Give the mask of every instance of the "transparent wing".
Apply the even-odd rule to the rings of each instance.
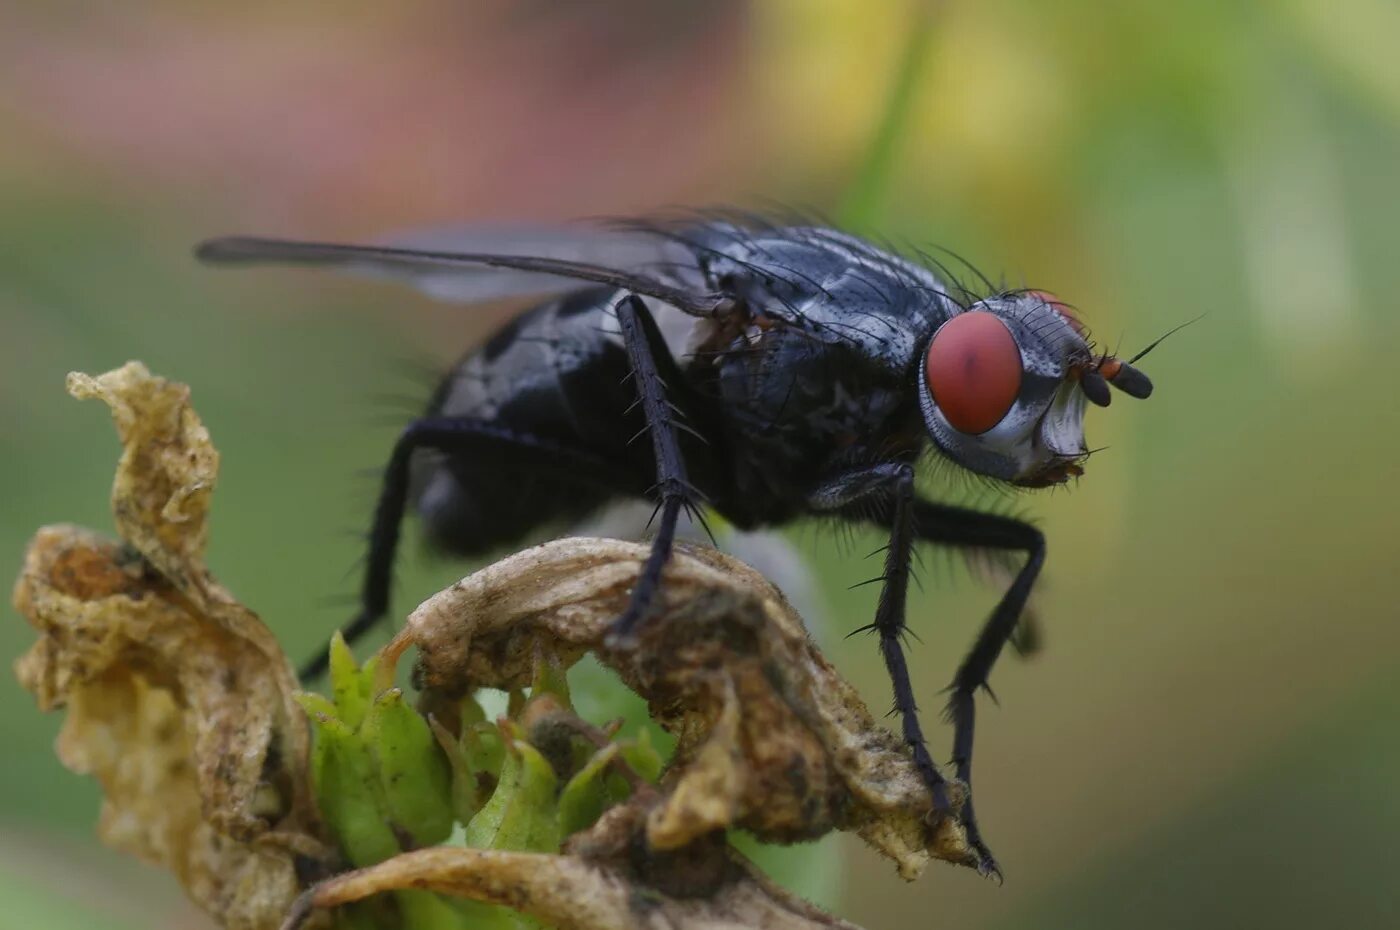
[[[691,314],[711,316],[721,298],[705,291],[694,253],[673,239],[645,232],[602,229],[552,229],[517,227],[462,227],[401,234],[383,245],[354,245],[248,237],[225,237],[200,243],[195,253],[201,261],[219,265],[290,264],[324,267],[359,276],[403,281],[436,298],[453,302],[472,303],[509,297],[560,293],[576,289],[584,282],[613,286],[660,299]]]

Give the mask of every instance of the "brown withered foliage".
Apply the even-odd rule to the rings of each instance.
[[[330,907],[391,889],[429,889],[512,907],[564,930],[775,928],[850,928],[771,884],[725,843],[723,829],[737,826],[773,842],[813,838],[835,829],[855,831],[912,879],[933,857],[966,864],[974,859],[955,820],[931,818],[930,799],[900,739],[882,727],[809,639],[800,619],[774,587],[746,565],[705,547],[681,548],[667,570],[660,604],[633,647],[615,650],[604,641],[647,550],[636,543],[572,538],[527,550],[481,570],[422,603],[380,658],[386,686],[401,655],[417,647],[416,679],[428,703],[440,706],[477,687],[526,688],[543,656],[565,668],[590,651],[647,701],[653,718],[678,736],[677,750],[659,786],[644,788],[567,842],[561,856],[442,847],[418,850],[304,889],[298,866],[336,861],[322,841],[306,765],[308,732],[287,660],[265,626],[212,579],[202,560],[218,457],[188,402],[188,388],[154,377],[136,363],[99,377],[72,376],[68,388],[79,397],[99,397],[111,407],[124,448],[113,492],[120,544],[72,526],[47,527],[34,538],[15,592],[15,603],[40,636],[15,669],[43,709],[68,709],[57,751],[66,766],[98,777],[106,796],[99,830],[105,841],[174,870],[194,900],[228,928],[300,925]]]
[[[520,688],[528,685],[539,649],[566,665],[590,651],[647,701],[653,718],[679,737],[663,801],[647,818],[646,838],[653,849],[675,849],[719,828],[739,826],[766,840],[785,842],[814,838],[835,829],[856,831],[874,848],[893,859],[904,877],[915,878],[931,857],[974,863],[961,828],[949,818],[930,823],[930,797],[899,738],[876,722],[853,687],[838,674],[807,635],[801,621],[777,589],[746,564],[708,547],[680,547],[666,571],[658,606],[635,647],[616,651],[604,643],[609,624],[620,614],[648,548],[640,543],[569,537],[500,560],[427,600],[411,614],[403,631],[386,650],[385,670],[409,644],[419,647],[418,682],[425,691],[454,695],[476,687]]]
[[[508,906],[560,930],[739,930],[744,927],[771,930],[860,930],[855,925],[825,913],[770,882],[739,855],[711,839],[680,855],[654,852],[639,857],[635,840],[642,825],[637,819],[638,807],[629,804],[612,809],[585,835],[589,842],[572,844],[576,850],[562,855],[441,847],[409,852],[373,867],[338,876],[313,888],[298,903],[283,930],[296,930],[315,910],[351,903],[385,891],[414,888]]]
[[[949,819],[931,821],[929,796],[899,739],[877,724],[852,687],[825,660],[780,592],[748,566],[710,548],[683,547],[667,568],[660,603],[634,648],[611,649],[605,632],[624,605],[647,549],[638,543],[575,537],[545,544],[499,561],[430,598],[411,614],[403,631],[382,651],[379,674],[388,682],[405,651],[417,646],[416,680],[430,700],[445,699],[482,687],[517,689],[529,685],[541,654],[566,666],[590,651],[647,701],[653,718],[678,736],[677,750],[658,790],[642,791],[566,842],[563,855],[441,848],[411,852],[372,867],[339,876],[307,892],[287,926],[291,930],[311,912],[395,889],[428,889],[512,907],[562,930],[637,930],[657,926],[702,930],[743,927],[852,928],[770,883],[723,841],[723,829],[738,826],[772,842],[809,839],[835,829],[854,830],[913,879],[932,858],[975,864],[961,827]]]
[[[218,455],[189,403],[188,387],[156,378],[135,362],[101,377],[69,376],[70,394],[100,398],[110,406],[124,448],[111,496],[121,544],[73,526],[44,527],[32,541],[14,592],[15,607],[39,632],[39,640],[16,664],[17,676],[43,709],[67,708],[57,747],[59,758],[70,770],[95,776],[106,794],[98,831],[106,843],[172,870],[195,902],[229,928],[275,927],[299,890],[295,856],[328,857],[317,837],[315,808],[305,767],[309,735],[304,716],[292,699],[296,678],[267,627],[214,581],[203,563],[209,502],[217,475]]]

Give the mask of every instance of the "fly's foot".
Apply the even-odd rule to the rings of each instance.
[[[623,628],[624,617],[615,622],[612,627],[605,635],[603,642],[605,648],[610,651],[617,652],[629,652],[635,650],[639,644],[639,638],[633,628]]]
[[[604,638],[604,647],[613,651],[634,651],[640,643],[639,631],[655,613],[656,598],[660,591],[661,572],[670,554],[670,533],[653,544],[653,548],[642,568],[623,612],[610,626]]]
[[[604,637],[604,647],[610,651],[627,652],[633,651],[639,646],[640,640],[638,632],[645,618],[647,604],[638,605],[634,602],[629,604],[626,610],[611,624]]]
[[[963,827],[967,844],[975,856],[977,871],[984,877],[995,880],[999,886],[1003,883],[1003,875],[996,859],[982,838],[972,807],[970,796],[964,803],[960,813],[956,813],[948,796],[947,781],[930,786],[933,803],[926,820],[931,826],[937,826],[946,818],[951,818]]]
[[[982,876],[994,880],[999,886],[1003,884],[1004,878],[997,861],[983,840],[974,820],[968,819],[964,823],[969,844],[978,856],[977,870]]]

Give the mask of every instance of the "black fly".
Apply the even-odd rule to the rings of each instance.
[[[200,245],[198,256],[216,264],[299,263],[406,280],[435,296],[466,303],[513,295],[549,296],[464,357],[439,385],[423,417],[408,424],[394,446],[373,518],[359,612],[344,630],[353,639],[385,616],[402,516],[412,503],[432,543],[451,553],[478,556],[560,521],[579,520],[611,501],[641,498],[656,501],[659,516],[649,558],[610,637],[623,648],[646,619],[682,513],[707,505],[744,530],[820,514],[878,526],[890,533],[874,629],[890,676],[904,738],[940,812],[949,810],[945,781],[927,751],[902,646],[911,552],[916,543],[1025,554],[1024,563],[954,675],[948,711],[954,726],[953,762],[958,779],[971,783],[975,696],[1016,627],[1045,556],[1044,536],[1023,520],[925,500],[915,492],[915,463],[928,451],[985,478],[1026,487],[1055,486],[1083,473],[1085,401],[1107,407],[1110,383],[1137,398],[1150,394],[1151,382],[1127,361],[1093,353],[1084,327],[1065,304],[1037,290],[970,295],[933,261],[917,263],[827,228],[701,217],[690,221],[571,231],[437,233],[397,246],[350,246],[245,238],[220,238]],[[961,815],[984,873],[1000,877],[968,802]]]

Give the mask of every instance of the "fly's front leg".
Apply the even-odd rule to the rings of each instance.
[[[914,501],[914,469],[908,463],[886,463],[844,473],[818,487],[808,498],[809,505],[816,511],[837,512],[848,510],[877,495],[885,498],[884,514],[891,534],[882,577],[883,585],[875,619],[871,627],[879,636],[881,652],[893,686],[895,712],[900,716],[903,739],[911,749],[915,766],[932,793],[935,812],[946,812],[949,807],[945,780],[930,756],[920,722],[903,648],[902,638],[906,628],[905,612],[913,537],[911,505]]]
[[[947,711],[954,725],[953,760],[958,778],[971,787],[973,741],[975,722],[975,693],[980,688],[987,688],[991,669],[1015,631],[1045,557],[1045,542],[1040,530],[1022,520],[918,500],[913,505],[914,522],[920,540],[959,547],[1026,552],[1027,560],[985,624],[954,677]],[[970,794],[962,815],[970,841],[983,856],[982,870],[1000,879],[1000,871],[981,837]]]
[[[913,494],[913,467],[899,464],[883,464],[846,473],[821,486],[808,500],[815,510],[846,512],[854,518],[892,528],[884,578],[885,585],[874,627],[880,633],[882,651],[895,688],[896,708],[903,718],[905,739],[914,750],[916,763],[935,794],[935,801],[947,806],[941,778],[925,750],[899,638],[904,628],[904,597],[907,592],[909,552],[913,540],[965,548],[1023,551],[1029,556],[985,625],[954,676],[948,710],[954,726],[953,762],[957,776],[970,791],[960,815],[970,844],[980,856],[979,871],[1000,880],[1001,874],[995,859],[982,838],[972,802],[971,785],[976,690],[986,687],[990,670],[1014,632],[1046,553],[1043,536],[1034,526],[1017,519],[923,501]],[[860,506],[869,498],[873,506]]]
[[[657,325],[642,300],[633,294],[622,298],[615,308],[645,424],[643,432],[650,436],[655,461],[656,483],[653,488],[658,498],[659,519],[651,550],[633,587],[627,607],[609,631],[608,644],[616,649],[634,645],[636,628],[648,615],[659,586],[662,572],[671,555],[680,512],[692,507],[699,495],[689,482],[677,435],[676,410],[667,398],[667,389],[660,372],[658,355],[670,359]]]
[[[369,631],[387,612],[390,598],[393,566],[409,489],[410,465],[414,451],[431,448],[451,455],[495,455],[527,470],[556,472],[564,479],[605,487],[610,481],[608,465],[596,456],[490,421],[448,417],[428,417],[410,423],[399,436],[384,472],[368,538],[369,547],[358,612],[341,632],[350,643]],[[328,664],[328,650],[322,649],[300,672],[303,681],[321,676]]]

